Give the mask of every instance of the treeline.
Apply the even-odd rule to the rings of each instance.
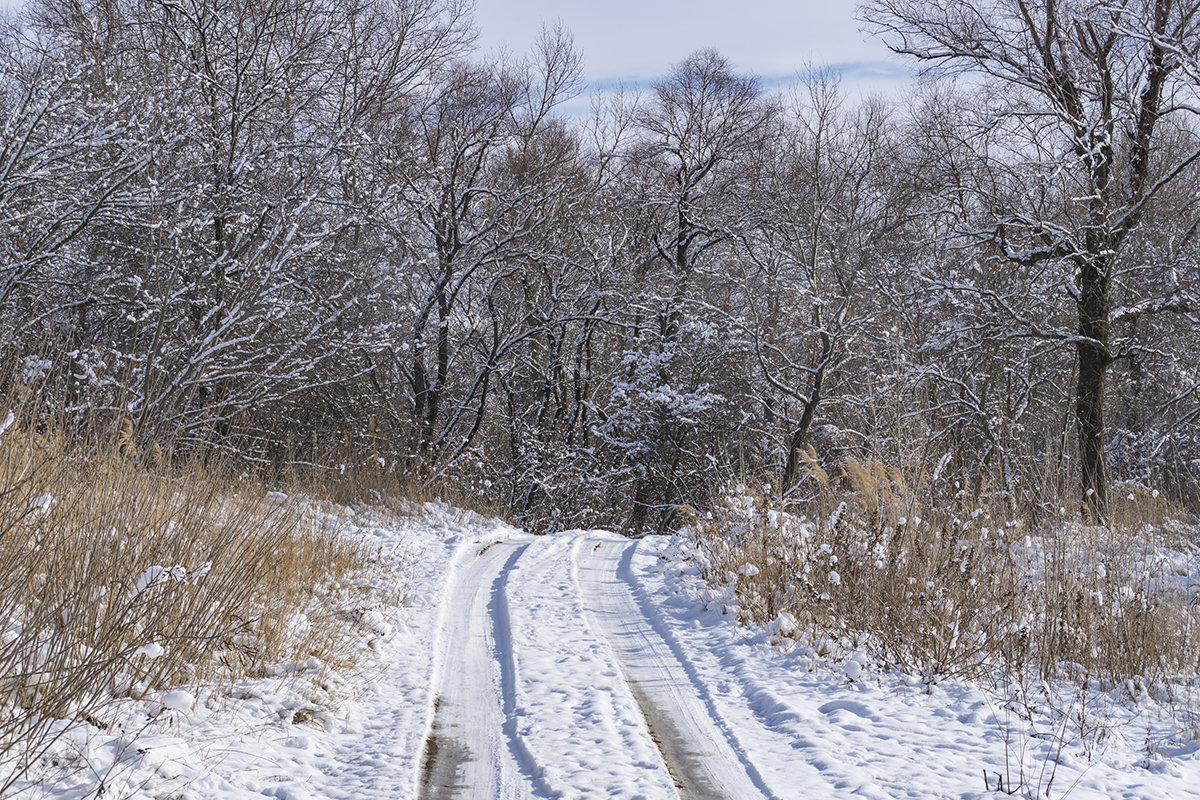
[[[1200,466],[1200,276],[1197,261],[1200,161],[1200,2],[871,1],[859,13],[896,49],[924,62],[932,71],[905,97],[850,100],[832,75],[811,75],[775,95],[711,50],[690,55],[648,90],[598,96],[589,115],[564,115],[561,104],[585,91],[580,59],[566,30],[544,30],[528,55],[490,57],[475,47],[468,4],[459,0],[30,0],[0,31],[0,342],[9,396],[36,385],[46,410],[76,424],[120,423],[136,451],[218,447],[267,472],[368,463],[423,483],[457,484],[540,529],[604,523],[640,532],[668,527],[731,481],[756,479],[778,494],[801,491],[810,466],[866,456],[922,474],[944,494],[999,494],[1032,515],[1078,509],[1103,518],[1118,480],[1194,501]]]

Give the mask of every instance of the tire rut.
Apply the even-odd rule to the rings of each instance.
[[[498,541],[483,546],[472,561],[451,578],[452,583],[446,597],[448,617],[443,624],[438,643],[441,659],[430,730],[424,742],[416,795],[419,800],[492,800],[528,796],[513,780],[521,771],[510,755],[511,744],[503,741],[507,727],[496,684],[511,682],[505,659],[509,645],[506,632],[499,627],[493,614],[498,594],[503,592],[505,578],[528,545],[506,546]]]
[[[591,616],[611,644],[625,678],[680,795],[681,800],[741,800],[776,796],[761,785],[761,777],[726,737],[720,720],[714,718],[707,702],[692,683],[689,673],[644,613],[627,580],[634,542],[603,540],[593,545],[590,541],[582,544],[579,551],[579,583]]]
[[[438,698],[434,703],[435,715],[430,734],[425,741],[421,780],[417,796],[419,800],[448,800],[455,797],[467,788],[459,782],[460,770],[461,765],[470,759],[471,755],[464,745],[453,738],[445,736],[441,731],[438,714],[442,713],[443,702]]]
[[[673,721],[656,706],[638,682],[626,676],[626,682],[641,712],[652,740],[657,748],[679,795],[679,800],[731,800],[716,788],[704,773],[701,760],[712,755],[696,752],[693,748],[682,746],[686,740]]]

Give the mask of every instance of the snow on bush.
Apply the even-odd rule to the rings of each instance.
[[[795,621],[795,633],[774,628],[781,635],[821,637],[852,653],[862,643],[878,665],[935,680],[946,677],[988,678],[1000,670],[1114,685],[1136,677],[1157,684],[1195,673],[1194,653],[1200,644],[1195,607],[1198,547],[1191,541],[1196,531],[1178,524],[1131,531],[1058,522],[1033,529],[1005,504],[945,509],[933,507],[899,470],[850,461],[839,485],[826,484],[807,502],[780,510],[765,494],[742,485],[732,488],[713,512],[695,520],[687,531],[696,548],[695,559],[715,592],[713,603],[759,625],[774,625],[783,613]]]

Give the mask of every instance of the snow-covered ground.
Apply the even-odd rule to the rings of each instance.
[[[538,538],[466,512],[430,506],[403,521],[365,513],[347,520],[350,530],[375,542],[404,563],[406,603],[384,620],[376,608],[366,613],[361,656],[371,663],[361,686],[343,683],[308,664],[287,675],[203,690],[195,698],[165,697],[129,708],[124,731],[84,730],[60,742],[58,782],[25,787],[25,796],[80,797],[106,781],[105,797],[172,798],[667,798],[991,798],[1024,775],[1028,786],[1054,798],[1200,798],[1200,743],[1182,723],[1195,709],[1135,700],[1098,705],[1036,686],[991,690],[949,681],[931,687],[921,680],[874,672],[861,653],[826,658],[785,636],[787,625],[752,631],[738,625],[725,597],[703,585],[679,541],[656,536],[633,542],[605,532],[573,532]],[[336,713],[325,710],[330,693],[356,689]],[[1037,707],[1028,721],[1013,712],[1013,698]],[[1047,714],[1050,701],[1065,703],[1066,718]],[[1081,723],[1103,732],[1080,737],[1071,727]]]

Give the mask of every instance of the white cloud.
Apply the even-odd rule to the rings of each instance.
[[[694,0],[690,2],[664,2],[652,0],[595,0],[565,3],[548,0],[477,0],[477,19],[484,47],[506,46],[517,53],[528,48],[541,24],[559,20],[574,33],[576,44],[583,50],[588,78],[595,83],[609,83],[619,80],[636,82],[656,78],[692,51],[704,47],[716,47],[740,69],[774,80],[794,75],[808,64],[842,65],[893,61],[900,68],[885,47],[859,31],[860,24],[853,16],[853,3],[843,0],[762,0],[738,3],[731,0]]]

